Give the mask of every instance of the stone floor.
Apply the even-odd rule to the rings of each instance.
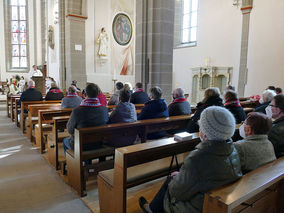
[[[79,213],[91,212],[77,196],[73,192],[68,185],[64,183],[64,182],[54,170],[33,147],[29,141],[6,115],[5,103],[0,102],[0,213],[6,213],[43,212],[70,213],[74,212]]]

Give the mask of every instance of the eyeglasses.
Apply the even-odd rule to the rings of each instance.
[[[278,109],[278,106],[271,104],[268,105],[272,107],[277,107]]]
[[[242,124],[248,125],[244,122],[246,121],[242,121],[241,124],[244,125]]]

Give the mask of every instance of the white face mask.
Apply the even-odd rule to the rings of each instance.
[[[265,103],[264,102],[262,98],[259,100],[260,105],[261,104]]]
[[[271,106],[269,106],[265,108],[266,114],[269,118],[272,118],[272,110]]]
[[[244,129],[244,124],[242,124],[239,128],[239,133],[241,137],[245,139],[246,137]]]

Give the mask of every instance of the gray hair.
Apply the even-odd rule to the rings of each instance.
[[[161,98],[162,96],[162,89],[160,87],[156,86],[154,88],[153,86],[150,90],[150,94],[154,100],[157,100]]]
[[[184,97],[184,90],[181,88],[176,88],[173,92],[173,96],[176,98],[180,97]]]
[[[271,102],[273,99],[275,95],[276,97],[276,95],[275,91],[271,90],[267,89],[269,90],[265,90],[262,95],[262,98],[264,102]]]

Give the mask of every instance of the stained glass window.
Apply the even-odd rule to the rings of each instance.
[[[27,47],[27,23],[26,14],[27,16],[26,0],[9,0],[10,2],[10,18],[11,40],[11,58],[12,56],[11,64],[11,68],[27,68],[28,65],[27,60],[28,62]]]
[[[183,9],[182,28],[182,40],[181,38],[182,43],[192,43],[196,42],[197,38],[197,16],[198,4],[198,0],[183,0]]]

